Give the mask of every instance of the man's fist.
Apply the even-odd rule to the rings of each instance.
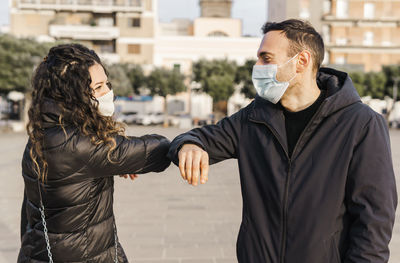
[[[202,185],[208,181],[209,159],[207,152],[198,146],[194,144],[184,144],[178,154],[179,162],[179,167],[182,178],[186,180],[195,187],[199,183],[199,178]]]

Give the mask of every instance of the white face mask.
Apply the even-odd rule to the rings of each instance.
[[[97,99],[99,103],[98,108],[100,113],[104,116],[112,116],[114,112],[114,95],[113,90],[110,90],[109,92],[102,96],[97,98]]]
[[[289,85],[289,82],[293,80],[296,76],[296,73],[291,79],[286,82],[279,82],[276,78],[278,67],[282,67],[298,56],[298,53],[296,55],[283,64],[279,66],[277,64],[259,65],[253,65],[252,78],[253,84],[259,96],[275,104],[279,102]]]

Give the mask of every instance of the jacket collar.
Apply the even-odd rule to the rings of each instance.
[[[68,119],[72,117],[72,116],[71,112],[67,111],[62,111],[60,107],[55,100],[48,98],[44,98],[41,107],[43,126],[43,128],[47,128],[52,127],[59,125],[59,119],[62,114],[63,118],[63,122],[64,126],[67,126],[68,120]]]

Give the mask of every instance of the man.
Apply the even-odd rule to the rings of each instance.
[[[324,56],[324,45],[321,37],[310,24],[297,20],[288,20],[280,23],[266,23],[263,28],[264,36],[257,54],[258,60],[253,69],[253,81],[258,94],[250,105],[216,124],[192,130],[175,138],[171,145],[169,155],[179,167],[182,177],[193,185],[208,181],[208,165],[230,158],[238,159],[243,200],[243,215],[237,243],[237,258],[240,263],[340,263],[387,262],[389,257],[388,244],[391,238],[397,199],[388,132],[384,118],[362,103],[347,73],[320,67]]]

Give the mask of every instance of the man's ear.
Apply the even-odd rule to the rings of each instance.
[[[308,50],[304,50],[298,54],[298,61],[296,66],[297,72],[297,73],[301,73],[306,71],[308,68],[312,66],[312,58],[311,54]]]

